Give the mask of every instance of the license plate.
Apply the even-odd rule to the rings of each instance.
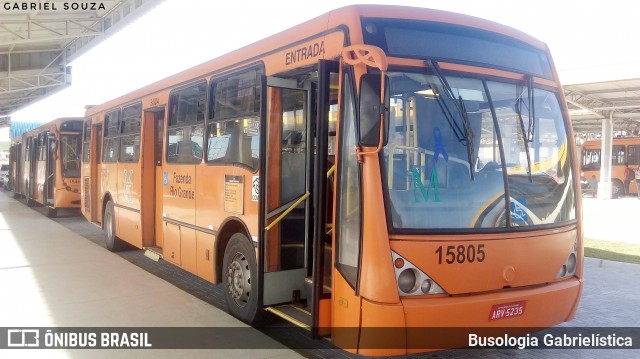
[[[499,304],[492,306],[489,317],[490,322],[491,321],[503,319],[520,316],[524,314],[525,305],[526,301],[519,301],[517,302]]]

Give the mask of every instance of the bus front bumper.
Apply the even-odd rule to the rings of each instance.
[[[521,335],[538,331],[572,319],[577,308],[582,289],[582,280],[574,278],[537,287],[506,289],[500,292],[450,297],[401,297],[401,305],[387,305],[373,302],[363,299],[362,312],[363,325],[361,335],[359,353],[366,355],[378,355],[385,353],[392,355],[420,352],[468,346],[469,335]],[[378,320],[370,321],[366,319],[382,316],[388,318],[393,317],[397,318],[393,328],[381,328]],[[382,349],[378,343],[390,343],[394,348]],[[400,318],[404,318],[404,328],[395,327],[400,324]]]

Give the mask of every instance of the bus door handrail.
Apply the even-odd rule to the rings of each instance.
[[[335,163],[327,172],[327,178],[329,178],[335,171],[336,167]]]
[[[265,231],[269,231],[296,207],[310,196],[310,192],[306,191],[300,198],[293,203],[281,214],[270,224],[265,227]],[[327,171],[327,177],[330,177],[334,172],[336,168],[335,164]]]
[[[268,231],[270,230],[277,224],[285,217],[296,207],[310,196],[310,192],[308,191],[303,194],[303,195],[281,214],[270,224],[265,227],[265,230]]]

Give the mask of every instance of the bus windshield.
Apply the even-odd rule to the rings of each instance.
[[[531,82],[511,83],[475,77],[443,76],[421,72],[390,72],[391,111],[389,141],[384,148],[383,167],[390,221],[396,230],[436,229],[499,228],[561,224],[576,219],[573,177],[568,149],[570,144],[556,93],[540,88],[530,88]]]
[[[69,178],[80,178],[80,164],[81,142],[80,134],[76,135],[61,135],[61,142],[60,151],[62,167],[62,177]]]

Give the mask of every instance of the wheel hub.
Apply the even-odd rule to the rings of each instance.
[[[251,276],[248,263],[245,256],[239,253],[236,255],[228,266],[227,271],[227,280],[229,293],[234,301],[240,306],[244,306],[248,301],[250,295],[251,281]]]
[[[112,223],[111,214],[108,212],[105,219],[106,223],[106,228],[105,228],[107,235],[108,238],[111,239],[113,234],[113,228]]]

